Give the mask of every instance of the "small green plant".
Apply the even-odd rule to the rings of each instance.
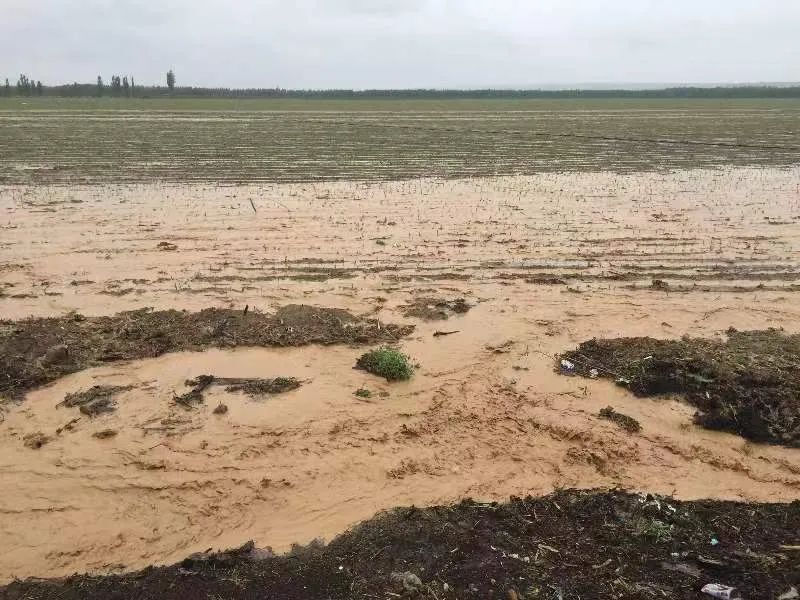
[[[358,388],[354,393],[354,395],[360,398],[371,398],[372,396],[372,392],[368,389],[362,388]]]
[[[642,520],[637,524],[637,534],[642,537],[648,538],[658,543],[668,542],[672,540],[672,532],[673,526],[656,519]]]
[[[386,244],[385,240],[381,239],[377,239],[376,242],[376,244],[381,246],[385,246]]]
[[[410,379],[413,374],[413,369],[408,356],[395,349],[384,347],[366,353],[359,358],[357,362],[357,367],[375,375],[383,377],[390,381],[398,381]]]

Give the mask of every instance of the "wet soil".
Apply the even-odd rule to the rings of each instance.
[[[275,557],[269,549],[258,549],[251,543],[223,553],[198,553],[178,564],[119,576],[75,576],[60,580],[15,581],[0,591],[3,600],[27,600],[103,598],[109,600],[224,598],[229,600],[259,598],[305,599],[396,598],[490,598],[517,599],[642,598],[699,599],[701,586],[713,582],[734,586],[747,598],[774,598],[798,585],[800,504],[752,504],[714,501],[679,502],[668,498],[613,492],[562,491],[542,498],[513,499],[505,504],[467,502],[428,509],[403,508],[379,515],[333,540],[328,546],[318,543]]]
[[[285,347],[312,344],[369,344],[395,341],[413,331],[413,326],[385,325],[374,319],[359,318],[345,310],[288,304],[273,315],[258,312],[214,308],[195,312],[171,310],[157,311],[146,309],[121,313],[113,316],[91,317],[76,314],[52,318],[33,318],[20,321],[0,321],[0,396],[18,397],[28,390],[51,382],[67,374],[112,361],[154,357],[170,352],[205,349],[210,347],[265,346]]]
[[[76,310],[87,315],[108,315],[152,305],[156,310],[257,307],[270,312],[289,303],[337,307],[392,323],[416,322],[419,334],[401,345],[421,366],[409,382],[391,385],[351,367],[360,351],[346,347],[242,348],[166,354],[152,359],[113,362],[66,377],[30,394],[24,404],[0,404],[0,536],[7,551],[0,553],[0,583],[17,576],[59,577],[76,572],[115,573],[174,562],[199,549],[232,547],[249,538],[283,552],[292,543],[332,537],[381,509],[415,503],[422,506],[456,502],[465,497],[495,500],[574,487],[621,487],[691,499],[792,501],[800,485],[800,457],[796,449],[753,444],[729,434],[688,426],[694,409],[674,399],[642,400],[607,381],[560,377],[547,358],[591,338],[717,336],[732,324],[744,330],[781,326],[797,333],[800,233],[797,205],[798,167],[784,170],[724,169],[647,173],[545,173],[531,177],[300,185],[176,185],[7,187],[0,190],[7,218],[0,227],[0,285],[4,318],[50,317]],[[297,391],[262,402],[218,389],[207,390],[205,403],[188,412],[170,400],[187,391],[182,382],[204,372],[230,377],[294,376],[305,383]],[[120,398],[116,412],[89,419],[75,409],[53,410],[65,395],[100,385],[136,385]],[[401,308],[419,298],[467,298],[475,306],[468,314],[429,323],[404,318]],[[633,435],[597,415],[606,405],[641,422],[642,432]],[[38,432],[50,440],[39,450],[24,446],[25,438]],[[162,239],[179,246],[174,252],[156,249]],[[72,357],[56,345],[49,360]],[[352,394],[361,388],[373,391],[371,400]],[[108,430],[120,432],[104,441],[93,436]]]
[[[686,337],[680,340],[662,340],[645,337],[589,340],[561,357],[576,364],[576,373],[590,377],[594,369],[603,377],[613,378],[639,396],[654,396],[664,394],[679,394],[698,409],[695,422],[710,429],[730,431],[754,441],[800,447],[800,335],[785,335],[782,331],[774,329],[740,332],[730,328],[726,341]]]

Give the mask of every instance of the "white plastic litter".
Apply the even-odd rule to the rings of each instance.
[[[800,592],[798,592],[797,588],[793,586],[790,590],[779,596],[777,600],[797,600],[800,596]]]
[[[721,600],[740,600],[742,597],[736,588],[720,584],[712,583],[704,586],[701,591],[704,593]]]

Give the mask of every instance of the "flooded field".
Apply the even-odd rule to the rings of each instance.
[[[99,350],[87,355],[84,342],[46,349],[36,366],[65,365],[67,375],[3,405],[0,429],[0,538],[0,578],[65,575],[77,571],[113,572],[180,560],[192,551],[235,546],[248,539],[282,552],[293,543],[331,537],[384,508],[456,502],[467,495],[483,501],[544,494],[560,488],[620,487],[687,498],[794,501],[800,489],[800,454],[797,449],[753,443],[733,434],[702,429],[691,421],[695,410],[678,398],[638,398],[607,380],[561,376],[554,356],[596,336],[723,337],[728,328],[800,330],[800,169],[748,166],[619,173],[595,166],[586,172],[396,181],[337,181],[224,185],[194,181],[193,170],[162,171],[191,181],[154,183],[152,170],[135,171],[136,184],[68,186],[57,170],[54,183],[0,187],[0,293],[3,340],[17,340],[42,323],[25,317],[61,317],[41,330],[73,340],[85,330]],[[371,339],[348,336],[317,338],[329,345],[306,345],[305,328],[284,315],[292,303],[341,309],[370,322]],[[360,354],[390,333],[416,366],[411,382],[391,383],[353,368]],[[208,387],[199,402],[182,402],[200,375],[228,378],[292,378],[298,388],[257,398],[220,386]],[[172,326],[145,327],[135,313],[104,321],[93,318],[143,308],[184,310],[179,340]],[[118,387],[109,411],[83,411],[64,399],[98,385]],[[279,333],[248,342],[240,327],[253,316]],[[210,307],[229,309],[216,321],[199,320],[194,313]],[[353,331],[351,318],[335,312],[337,331]],[[624,429],[611,417],[622,414],[641,427]],[[124,353],[139,339],[152,353]]]
[[[426,177],[452,178],[571,171],[635,171],[739,165],[791,165],[800,153],[800,102],[793,100],[725,100],[489,101],[292,101],[136,100],[109,99],[74,101],[51,99],[29,99],[24,101],[0,100],[0,183],[113,183],[152,181],[236,183],[349,180],[380,181]]]

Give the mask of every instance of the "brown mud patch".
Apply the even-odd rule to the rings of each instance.
[[[582,343],[577,350],[566,352],[562,358],[574,363],[576,372],[585,376],[600,376],[613,378],[640,397],[677,393],[698,409],[694,422],[707,428],[733,432],[753,441],[800,447],[800,335],[787,335],[776,329],[740,332],[731,328],[725,341],[686,337],[680,340],[661,340],[645,337],[610,339],[595,339]]]
[[[273,315],[258,312],[213,308],[195,312],[171,310],[157,311],[146,309],[121,313],[113,316],[87,317],[77,314],[53,318],[32,318],[17,322],[0,320],[0,396],[18,397],[27,390],[49,383],[65,375],[112,361],[148,358],[171,352],[206,349],[212,347],[232,348],[239,346],[276,347],[299,346],[310,344],[369,344],[395,341],[413,331],[413,326],[384,325],[377,320],[360,318],[345,310],[288,304]]]
[[[506,504],[467,502],[425,509],[403,508],[380,514],[333,540],[328,546],[318,542],[277,557],[268,549],[259,549],[251,542],[232,551],[198,553],[173,566],[146,569],[135,574],[99,577],[77,575],[59,580],[16,581],[0,591],[0,597],[9,600],[103,598],[107,600],[217,598],[351,599],[356,598],[506,598],[512,600],[561,598],[697,599],[704,584],[714,582],[736,587],[746,598],[775,598],[797,586],[797,533],[800,529],[800,504],[756,504],[710,501],[681,502],[669,498],[614,492],[561,491],[541,498],[513,499]]]

